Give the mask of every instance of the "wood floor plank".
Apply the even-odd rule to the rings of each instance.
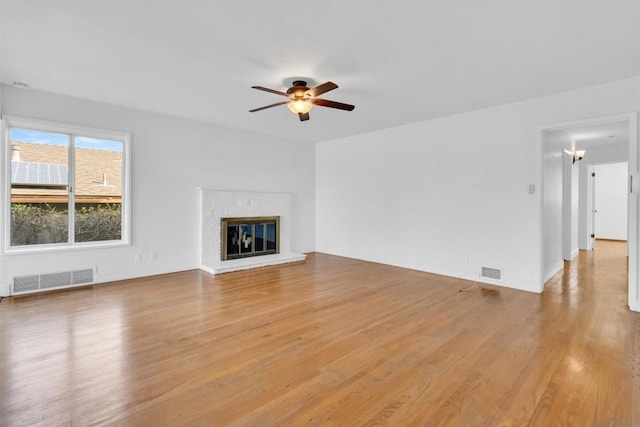
[[[103,425],[274,425],[452,425],[492,426],[543,425],[637,425],[640,421],[640,315],[626,309],[626,248],[623,242],[599,242],[595,251],[583,252],[548,283],[542,295],[483,285],[459,293],[472,282],[330,255],[312,254],[302,263],[213,276],[198,270],[3,300],[0,304],[0,426]]]

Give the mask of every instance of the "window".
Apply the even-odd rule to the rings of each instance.
[[[6,247],[8,252],[39,249],[121,244],[129,244],[128,159],[130,138],[128,134],[7,116],[5,134],[7,160],[5,164],[7,169],[6,180],[7,209],[4,213],[6,220]]]

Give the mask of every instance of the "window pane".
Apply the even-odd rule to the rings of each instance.
[[[36,131],[10,127],[11,157],[11,218],[10,229],[12,246],[17,246],[68,242],[68,153],[69,135]]]
[[[227,256],[228,258],[239,253],[239,225],[232,225],[227,227]]]
[[[75,242],[120,240],[122,235],[122,163],[123,143],[119,141],[102,140],[84,137],[75,137]]]
[[[267,228],[266,237],[266,250],[271,250],[275,251],[276,249],[276,224],[274,223],[268,223],[266,227]]]
[[[260,252],[264,251],[264,224],[255,224],[255,234],[254,238],[255,242],[255,252]]]
[[[253,229],[252,225],[241,225],[240,228],[241,232],[240,239],[240,250],[241,254],[249,253],[253,252]]]

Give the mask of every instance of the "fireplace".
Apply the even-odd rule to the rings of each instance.
[[[268,217],[221,218],[221,261],[272,254],[276,254],[280,253],[280,216],[271,216]]]
[[[290,193],[239,191],[233,191],[199,188],[200,197],[198,209],[200,264],[201,269],[212,274],[217,274],[302,261],[307,257],[303,253],[291,252],[291,220],[292,214]],[[228,234],[227,225],[253,225],[244,229],[245,237],[243,244],[240,226],[236,235],[234,235],[235,228]],[[231,257],[226,256],[227,240],[231,241]],[[272,221],[276,226],[259,226]],[[233,246],[234,236],[237,246]],[[265,256],[246,256],[263,254]],[[252,237],[250,245],[248,237]]]

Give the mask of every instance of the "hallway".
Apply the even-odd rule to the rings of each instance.
[[[570,262],[565,261],[565,269],[549,280],[545,286],[545,294],[549,292],[555,294],[565,296],[570,303],[575,296],[593,296],[598,298],[598,306],[609,306],[613,309],[627,307],[628,287],[628,259],[626,255],[627,247],[626,241],[597,240],[594,250],[590,251],[581,250],[577,258]]]
[[[640,425],[640,316],[628,310],[628,263],[626,241],[597,240],[594,251],[581,250],[577,258],[570,262],[565,262],[565,269],[552,278],[545,286],[543,301],[554,306],[560,305],[564,310],[550,310],[545,312],[563,316],[558,326],[566,335],[570,345],[568,358],[570,367],[564,386],[569,396],[573,393],[586,393],[590,388],[605,387],[625,400],[633,388],[632,411],[632,422],[626,418],[615,419],[616,425]],[[602,413],[607,413],[606,408],[615,405],[601,401]],[[619,371],[618,378],[612,377],[614,370]],[[625,373],[632,372],[633,376]],[[571,400],[564,403],[570,404]]]

